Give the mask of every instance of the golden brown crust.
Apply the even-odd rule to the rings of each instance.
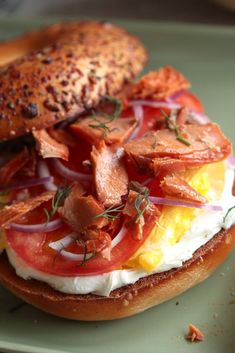
[[[0,260],[0,281],[12,292],[27,302],[45,311],[55,315],[75,320],[83,320],[87,321],[96,320],[108,320],[117,319],[133,315],[172,298],[199,283],[208,277],[213,270],[223,261],[232,249],[235,243],[235,226],[227,231],[222,230],[216,235],[205,245],[197,250],[192,258],[188,261],[180,268],[149,276],[138,281],[134,285],[129,285],[113,291],[109,297],[96,296],[91,294],[87,295],[67,295],[54,290],[46,284],[34,280],[26,281],[16,275],[14,270],[9,264],[6,255],[1,255]]]
[[[45,128],[51,126],[60,121],[80,113],[88,108],[96,105],[104,95],[113,95],[120,91],[123,85],[135,77],[141,70],[147,59],[147,53],[137,38],[129,34],[122,29],[110,24],[95,22],[83,22],[79,23],[67,23],[55,25],[9,43],[2,44],[9,53],[10,59],[26,54],[0,69],[0,114],[1,120],[0,141],[12,138],[26,133],[32,130]],[[14,54],[14,47],[18,51],[18,41],[22,46],[22,52]],[[31,51],[36,46],[37,50]]]
[[[59,23],[53,25],[47,26],[37,31],[31,32],[26,33],[20,37],[14,38],[15,39],[0,42],[0,50],[1,54],[0,59],[0,67],[9,63],[27,54],[31,51],[38,50],[38,49],[54,43],[57,39],[67,28],[64,24]]]

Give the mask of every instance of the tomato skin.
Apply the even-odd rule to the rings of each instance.
[[[19,257],[27,264],[31,267],[42,272],[60,276],[72,277],[77,276],[82,276],[97,275],[119,269],[123,263],[127,261],[138,249],[146,239],[155,225],[155,216],[148,216],[145,223],[143,234],[143,238],[140,240],[135,240],[132,235],[130,229],[126,230],[126,234],[119,244],[114,247],[111,252],[111,261],[104,258],[99,254],[93,258],[85,262],[85,265],[81,266],[81,262],[69,260],[57,253],[48,246],[50,242],[58,240],[72,232],[66,225],[57,231],[46,233],[23,233],[14,231],[10,229],[6,230],[6,236],[8,244]]]
[[[204,111],[203,105],[202,104],[200,100],[195,95],[188,91],[184,91],[182,94],[177,97],[174,101],[177,103],[181,104],[181,105],[189,108],[194,110],[199,113],[203,113]]]

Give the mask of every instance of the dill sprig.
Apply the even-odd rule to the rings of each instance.
[[[106,115],[105,113],[105,116],[107,116],[111,118],[111,117],[115,119],[119,117],[120,117],[121,112],[122,108],[122,105],[120,100],[115,97],[113,97],[106,95],[105,97],[104,95],[104,100],[105,100],[113,104],[114,106],[114,113],[113,111],[112,115]]]
[[[90,127],[98,129],[103,129],[104,131],[104,135],[107,136],[107,134],[112,132],[117,129],[115,128],[109,129],[111,128],[107,125],[109,124],[120,116],[122,107],[121,101],[114,97],[109,96],[105,96],[104,99],[105,100],[113,104],[114,106],[114,112],[110,115],[103,112],[100,114],[93,111],[92,112],[93,119],[95,123],[89,124],[89,128]],[[103,118],[106,120],[102,121],[96,116],[101,115],[102,115]]]
[[[92,259],[97,255],[97,251],[95,241],[93,241],[93,250],[92,255],[87,258],[88,251],[87,247],[87,243],[83,239],[79,239],[75,241],[82,246],[84,251],[83,254],[83,259],[81,263],[78,265],[82,267],[85,266],[86,262]]]
[[[101,213],[96,215],[94,218],[98,218],[102,217],[112,221],[113,220],[118,219],[120,216],[120,212],[123,210],[124,206],[125,205],[122,205],[118,206],[111,206],[105,210]]]
[[[166,127],[171,131],[174,131],[176,136],[176,139],[182,143],[188,146],[190,146],[190,142],[182,136],[180,131],[175,122],[172,121],[171,116],[167,114],[162,110],[161,111],[161,112],[165,118]]]
[[[149,198],[149,190],[148,188],[141,185],[140,183],[132,181],[129,185],[129,188],[132,190],[137,192],[138,194],[135,200],[134,206],[137,212],[137,216],[135,220],[135,223],[138,223],[148,207],[150,203]]]
[[[231,206],[233,207],[229,208],[223,219],[223,223],[224,223],[228,215],[235,207],[235,206]]]
[[[48,223],[53,217],[56,213],[59,207],[62,206],[65,200],[68,196],[71,190],[71,187],[69,186],[62,186],[58,188],[55,195],[52,200],[51,206],[51,210],[49,211],[45,208],[44,207],[44,211],[46,215],[47,221]]]
[[[101,121],[99,118],[97,118],[94,112],[92,112],[93,116],[94,123],[95,122],[97,123],[95,124],[89,124],[89,128],[90,127],[97,129],[101,129],[104,130],[104,135],[105,137],[110,133],[116,130],[116,128],[112,128],[112,129],[108,126],[106,125],[109,124],[112,120]]]

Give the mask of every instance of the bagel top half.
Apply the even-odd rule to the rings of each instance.
[[[113,95],[120,91],[124,84],[131,80],[140,72],[147,60],[147,55],[145,49],[137,38],[129,34],[122,29],[108,23],[90,22],[82,22],[78,23],[66,23],[53,25],[32,34],[28,34],[11,42],[0,44],[0,52],[4,54],[1,63],[5,63],[0,69],[0,141],[11,139],[38,129],[46,128],[97,105],[102,97],[106,95]]]

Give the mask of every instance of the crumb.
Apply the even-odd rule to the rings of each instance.
[[[199,342],[204,340],[204,335],[197,327],[192,324],[190,324],[188,329],[188,333],[185,338],[190,341],[193,342]]]
[[[225,273],[223,272],[220,273],[221,276],[225,276]]]
[[[177,307],[179,304],[178,300],[175,304]]]
[[[231,296],[235,296],[235,291],[233,291],[229,294],[231,294]]]
[[[213,317],[216,319],[218,318],[218,313],[214,313]]]

